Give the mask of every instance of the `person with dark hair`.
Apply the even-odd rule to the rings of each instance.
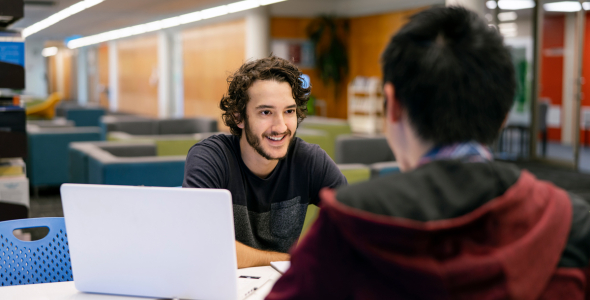
[[[227,94],[222,97],[220,105],[224,122],[230,129],[231,135],[220,134],[212,136],[194,145],[189,151],[186,162],[183,187],[228,189],[232,194],[238,268],[269,265],[271,261],[289,260],[288,250],[298,240],[304,221],[308,204],[319,204],[319,190],[324,187],[337,187],[348,183],[334,162],[319,146],[307,143],[295,136],[298,125],[306,116],[306,107],[311,87],[303,88],[300,71],[286,60],[272,56],[243,64],[228,80],[229,86]]]
[[[515,77],[510,55],[499,32],[474,13],[460,7],[433,7],[418,13],[392,38],[382,55],[386,120],[386,138],[400,164],[402,172],[335,190],[325,189],[320,192],[322,207],[318,219],[292,253],[290,269],[279,279],[266,299],[589,299],[588,290],[590,250],[590,206],[578,197],[543,181],[509,163],[495,162],[487,146],[496,138],[512,104],[515,91]]]

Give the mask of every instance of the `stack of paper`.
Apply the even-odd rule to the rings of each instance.
[[[0,201],[26,205],[28,208],[30,204],[29,193],[29,182],[26,176],[26,169],[24,161],[20,158],[4,158],[0,160]]]
[[[12,177],[17,176],[25,176],[26,170],[25,164],[22,158],[4,158],[0,160],[0,177],[8,177],[8,176]]]

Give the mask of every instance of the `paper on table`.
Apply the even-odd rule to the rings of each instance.
[[[290,261],[276,261],[270,263],[273,268],[282,274],[284,274],[290,267]]]

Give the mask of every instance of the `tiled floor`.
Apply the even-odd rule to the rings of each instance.
[[[38,198],[31,194],[30,205],[30,209],[29,214],[31,218],[44,217],[63,217],[63,212],[61,202],[61,198],[59,194],[59,190],[55,189],[49,189],[51,190],[40,191]]]
[[[572,146],[564,145],[557,143],[548,143],[546,157],[569,161],[573,161],[574,154]],[[590,173],[590,147],[586,146],[579,147],[579,162],[578,166],[580,171],[586,173]],[[540,155],[540,147],[538,147],[538,152]]]
[[[521,139],[520,132],[512,132],[509,134],[504,134],[503,137],[502,144],[498,141],[494,148],[496,157],[509,160],[524,159],[528,157],[528,136],[526,133]],[[557,160],[573,162],[574,155],[572,146],[554,142],[548,142],[545,158],[548,158]],[[579,146],[579,161],[578,167],[581,173],[590,173],[590,146],[587,142]],[[542,146],[540,142],[537,146],[537,150],[538,156],[542,156]]]

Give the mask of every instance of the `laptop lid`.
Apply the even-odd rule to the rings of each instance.
[[[237,266],[231,194],[228,190],[210,189],[116,186],[76,184],[64,184],[60,187],[75,286],[78,290],[88,292],[153,297],[199,299],[235,299],[237,295]]]

